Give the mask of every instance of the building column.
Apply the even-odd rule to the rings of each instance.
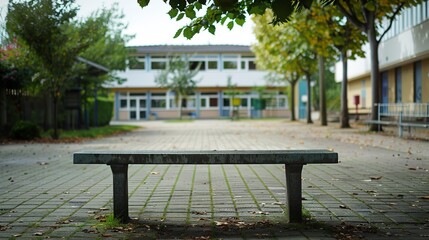
[[[147,112],[146,116],[146,120],[150,120],[151,112],[151,93],[152,92],[148,91],[146,93],[146,112]]]
[[[114,109],[114,118],[117,122],[119,119],[119,109],[120,107],[119,103],[120,105],[119,100],[119,92],[115,92]]]
[[[201,103],[200,98],[201,94],[200,92],[196,92],[195,94],[195,98],[196,104],[195,102],[196,110],[196,117],[197,119],[200,118],[200,109],[201,105],[200,107]]]

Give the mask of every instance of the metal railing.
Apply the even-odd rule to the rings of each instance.
[[[378,105],[377,103],[378,109],[379,117],[384,116],[400,116],[402,113],[402,117],[409,117],[414,118],[423,117],[429,117],[429,103],[379,103]]]
[[[429,103],[379,103],[376,104],[378,111],[378,123],[383,124],[382,117],[392,117],[397,119],[398,130],[398,134],[401,138],[403,134],[402,127],[406,126],[410,126],[419,127],[419,126],[426,127],[429,120]],[[417,121],[419,117],[420,118],[426,118],[422,121],[426,122],[426,124],[411,123],[404,123],[404,121]]]

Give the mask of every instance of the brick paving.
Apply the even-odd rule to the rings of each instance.
[[[425,239],[429,238],[429,201],[423,197],[429,196],[429,142],[407,140],[363,132],[359,129],[341,130],[335,126],[321,127],[316,124],[309,126],[302,123],[291,123],[283,120],[249,121],[208,120],[183,123],[171,123],[159,121],[135,123],[144,127],[128,134],[77,144],[12,144],[0,146],[0,239],[66,238],[70,239],[123,238],[134,239],[181,238],[202,239],[206,237],[236,239],[266,238],[281,239],[350,239],[389,239],[394,238]],[[120,228],[104,230],[97,219],[111,213],[112,203],[112,177],[109,167],[102,165],[72,165],[72,152],[84,150],[222,150],[305,149],[310,148],[333,149],[339,153],[340,164],[303,166],[303,205],[314,220],[302,225],[285,224],[284,206],[285,190],[284,170],[282,165],[131,165],[129,170],[130,217],[137,219],[131,230]]]

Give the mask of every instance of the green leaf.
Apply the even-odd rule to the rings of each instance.
[[[185,12],[187,17],[190,19],[194,19],[196,16],[196,14],[194,10],[192,5],[191,5],[187,7]]]
[[[208,29],[208,30],[211,34],[215,35],[216,27],[214,25],[210,25]]]
[[[176,21],[179,21],[183,18],[185,14],[183,13],[181,13],[177,16]]]
[[[144,7],[145,7],[149,4],[150,0],[138,0],[139,5],[143,8]]]
[[[227,16],[225,16],[221,19],[220,23],[223,25],[227,19]]]
[[[191,28],[190,27],[186,27],[184,30],[183,34],[187,39],[191,39],[192,38],[194,34]]]
[[[178,9],[171,9],[168,13],[171,19],[172,19],[177,16],[178,12],[179,12]]]
[[[365,4],[365,8],[370,11],[375,11],[375,5],[374,1],[370,1]]]
[[[199,2],[197,2],[194,4],[196,9],[199,10],[203,9],[202,8],[202,4]]]
[[[232,21],[230,21],[227,25],[228,29],[231,30],[234,26],[234,22]]]
[[[244,22],[245,24],[245,19],[240,18],[236,18],[238,19],[235,19],[235,23],[239,25],[239,26],[243,26]]]
[[[179,37],[183,30],[183,28],[181,28],[177,30],[174,36],[174,38],[175,38]]]

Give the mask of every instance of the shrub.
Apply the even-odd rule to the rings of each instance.
[[[13,126],[10,133],[11,138],[15,139],[24,140],[31,140],[36,138],[40,138],[41,134],[41,130],[40,129],[35,123],[28,121],[23,121],[19,120],[21,121],[16,122]]]
[[[105,98],[99,97],[98,100],[98,126],[104,126],[108,125],[111,120],[113,116],[113,100],[112,100]],[[94,118],[95,104],[93,99],[90,99],[88,102],[89,121],[91,126],[95,126]]]

